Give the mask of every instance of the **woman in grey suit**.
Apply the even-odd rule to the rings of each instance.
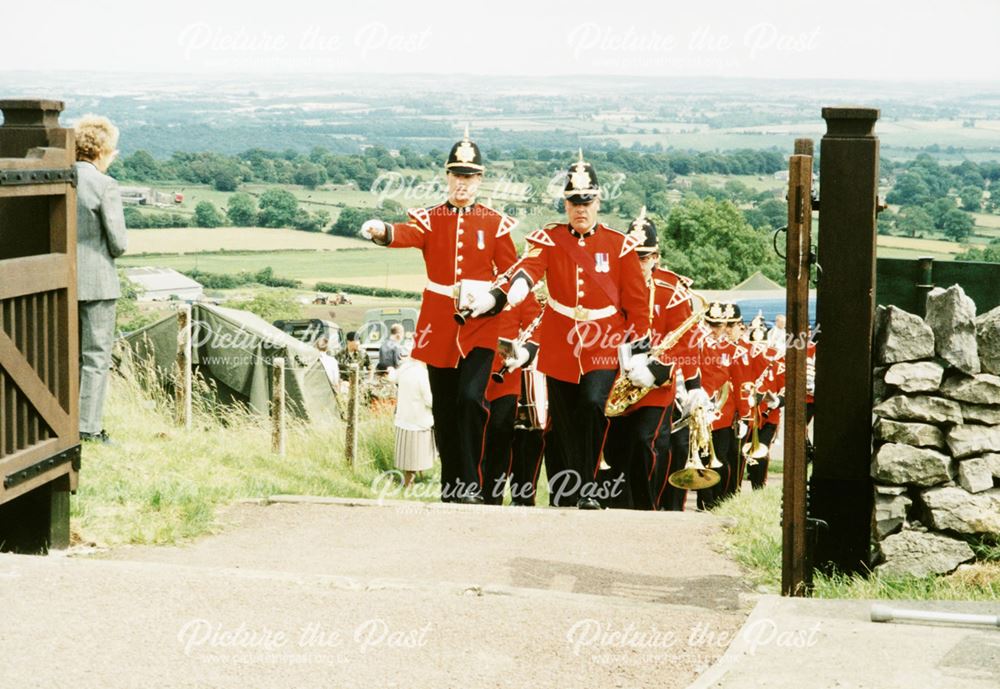
[[[102,425],[102,418],[116,324],[116,302],[121,293],[114,259],[126,251],[126,229],[119,189],[116,181],[105,173],[117,154],[119,131],[107,118],[87,114],[75,126],[77,162],[77,277],[80,347],[80,439],[109,443],[109,438]]]

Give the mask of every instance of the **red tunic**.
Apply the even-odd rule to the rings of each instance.
[[[726,381],[730,383],[729,393],[720,415],[712,424],[713,431],[734,425],[737,413],[741,417],[745,417],[749,414],[750,408],[747,398],[742,393],[743,383],[750,381],[748,352],[746,348],[727,339],[717,339],[706,329],[702,329],[695,338],[702,386],[710,396],[721,390]]]
[[[567,238],[580,246],[591,266],[607,276],[619,298],[620,310],[613,312],[613,302],[590,272],[579,266],[567,252],[552,240],[556,233],[572,233],[567,224],[553,224],[528,235],[528,250],[515,269],[514,275],[522,271],[533,282],[546,278],[550,301],[537,332],[540,345],[537,368],[546,375],[565,382],[577,383],[582,375],[591,371],[618,368],[617,348],[621,344],[645,337],[649,327],[649,299],[639,260],[634,250],[639,240],[599,224],[579,242],[575,236]],[[609,315],[595,318],[580,310],[609,309]],[[580,320],[558,312],[559,308],[572,310],[581,314]]]
[[[541,311],[541,306],[534,294],[529,292],[528,297],[516,307],[507,307],[495,318],[499,323],[499,337],[513,340],[519,336],[521,330],[525,329]],[[486,391],[486,400],[491,401],[510,395],[520,396],[521,392],[522,369],[517,369],[506,374],[502,383],[497,383],[491,378]],[[495,358],[492,371],[499,371],[503,366],[503,360],[498,352]],[[530,341],[538,341],[533,336]]]
[[[759,389],[763,392],[770,392],[783,397],[785,396],[786,377],[786,363],[784,354],[780,354],[771,361],[767,369],[759,380],[761,384]],[[762,419],[762,425],[780,423],[782,406],[768,411],[763,403],[761,407]],[[815,343],[808,343],[807,348],[807,358],[814,362],[816,347]],[[807,404],[814,402],[814,395],[807,392],[805,400]]]
[[[430,284],[424,289],[412,356],[436,367],[452,368],[476,346],[496,350],[498,326],[497,318],[470,318],[461,326],[454,320],[455,298],[438,292],[450,291],[460,279],[492,281],[516,261],[517,253],[510,232],[518,221],[481,204],[474,204],[461,210],[445,202],[435,207],[408,210],[411,222],[394,224],[389,246],[393,248],[415,247],[422,251]]]
[[[770,361],[768,366],[758,380],[759,391],[763,393],[772,393],[779,396],[785,396],[785,362],[782,355]],[[760,406],[761,420],[761,425],[779,425],[781,418],[781,407],[768,409],[766,404],[762,401]]]
[[[693,312],[691,293],[688,288],[692,280],[662,268],[656,267],[652,274],[653,295],[651,317],[651,328],[652,346],[655,347],[683,323]],[[686,364],[690,368],[690,356],[689,333],[695,331],[693,327],[678,343],[657,358],[664,363],[673,363],[675,368],[667,382],[648,393],[638,402],[630,407],[627,413],[642,407],[665,407],[673,403],[675,396],[674,373],[680,371],[684,374]]]

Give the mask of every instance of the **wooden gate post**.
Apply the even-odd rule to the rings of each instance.
[[[811,576],[807,555],[806,452],[807,427],[806,410],[806,366],[809,331],[808,295],[810,278],[809,254],[811,247],[813,144],[810,139],[798,139],[789,165],[788,218],[786,245],[787,334],[790,344],[786,349],[786,369],[782,503],[782,594],[788,596],[802,596],[807,594]]]
[[[351,363],[349,371],[349,385],[345,439],[345,457],[348,465],[353,467],[358,451],[358,438],[357,429],[359,417],[359,395],[360,391],[359,368],[358,363]]]
[[[879,159],[879,142],[873,130],[880,111],[872,108],[840,107],[822,109],[828,127],[821,144],[820,171],[820,229],[818,261],[821,267],[817,301],[817,321],[821,330],[816,355],[815,427],[815,463],[811,479],[810,516],[825,521],[829,528],[819,532],[814,560],[819,569],[847,573],[868,571],[873,493],[870,475],[872,431],[872,352],[875,297],[876,224]]]
[[[286,451],[285,364],[285,358],[276,356],[273,361],[271,414],[272,426],[272,451],[281,457],[285,457]]]
[[[0,131],[0,550],[37,553],[50,548],[65,548],[69,541],[69,494],[76,491],[81,457],[79,433],[79,355],[76,248],[77,229],[75,149],[73,129],[60,127],[61,100],[0,100],[3,121]]]
[[[175,386],[176,418],[177,424],[190,431],[192,422],[192,309],[190,304],[182,304],[178,310],[177,375],[177,382]]]

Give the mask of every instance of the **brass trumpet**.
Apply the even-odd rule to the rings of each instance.
[[[509,279],[518,263],[514,263],[507,271],[496,276],[492,282],[473,280],[460,280],[455,287],[454,297],[455,301],[455,312],[452,317],[460,325],[464,325],[471,316],[472,312],[467,303],[474,293],[480,290],[491,291],[502,286]]]
[[[637,386],[625,375],[621,375],[616,381],[607,399],[605,407],[605,416],[610,417],[621,416],[626,410],[647,395],[654,388]],[[692,296],[702,301],[702,307],[696,310],[682,323],[662,340],[657,346],[652,348],[648,354],[649,359],[654,359],[675,346],[688,331],[700,321],[707,309],[706,299],[692,292]]]

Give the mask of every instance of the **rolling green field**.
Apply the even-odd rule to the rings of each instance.
[[[195,269],[213,273],[231,274],[247,271],[255,272],[270,266],[276,276],[301,280],[308,285],[323,281],[405,289],[419,289],[425,281],[425,273],[421,254],[415,249],[392,250],[372,248],[366,249],[319,252],[309,251],[268,251],[191,255],[175,255],[167,254],[140,256],[125,256],[118,260],[119,265],[125,267],[154,265],[183,271]]]

